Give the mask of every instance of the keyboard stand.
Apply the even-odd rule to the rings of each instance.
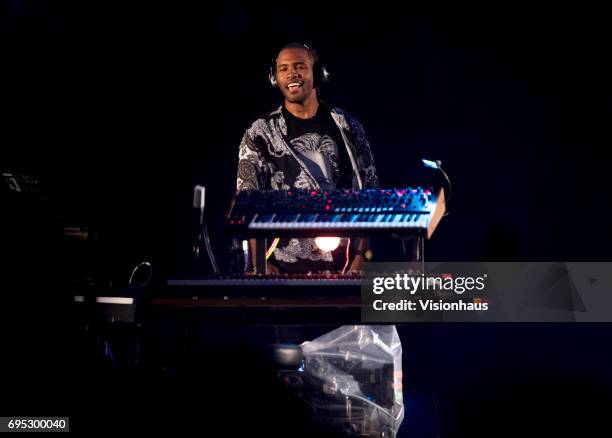
[[[267,262],[266,258],[267,244],[267,238],[256,238],[255,241],[255,272],[258,274],[267,274]]]
[[[425,243],[425,238],[422,236],[412,236],[412,260],[415,264],[421,273],[424,274],[425,272],[425,257],[424,253]]]

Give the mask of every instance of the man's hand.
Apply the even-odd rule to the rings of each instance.
[[[360,238],[357,245],[356,249],[357,253],[354,258],[349,267],[348,272],[359,273],[361,272],[361,266],[364,259],[364,255],[369,247],[370,242],[369,238]]]
[[[273,275],[281,274],[281,273],[278,268],[274,265],[268,262],[266,266],[267,266],[267,274],[270,275],[270,274]]]

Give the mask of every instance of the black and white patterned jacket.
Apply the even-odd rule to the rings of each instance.
[[[293,149],[287,138],[287,125],[280,106],[278,109],[258,119],[246,130],[239,148],[239,159],[237,177],[237,190],[260,190],[316,189],[320,188],[317,182],[297,153]],[[354,177],[354,188],[369,188],[378,187],[379,182],[371,150],[362,125],[358,120],[345,111],[330,107],[330,113],[340,132],[350,159]]]

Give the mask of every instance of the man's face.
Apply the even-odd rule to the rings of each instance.
[[[314,62],[306,49],[296,48],[289,48],[281,51],[278,56],[276,62],[276,73],[277,83],[286,100],[292,103],[302,103],[310,96],[313,91],[314,81],[313,68]]]

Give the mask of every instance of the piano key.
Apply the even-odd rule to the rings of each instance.
[[[260,228],[272,230],[277,229],[290,229],[343,228],[422,228],[427,226],[428,215],[424,214],[410,213],[363,214],[355,213],[351,214],[343,213],[329,214],[331,213],[303,214],[280,214],[254,215],[249,227],[252,228]]]

